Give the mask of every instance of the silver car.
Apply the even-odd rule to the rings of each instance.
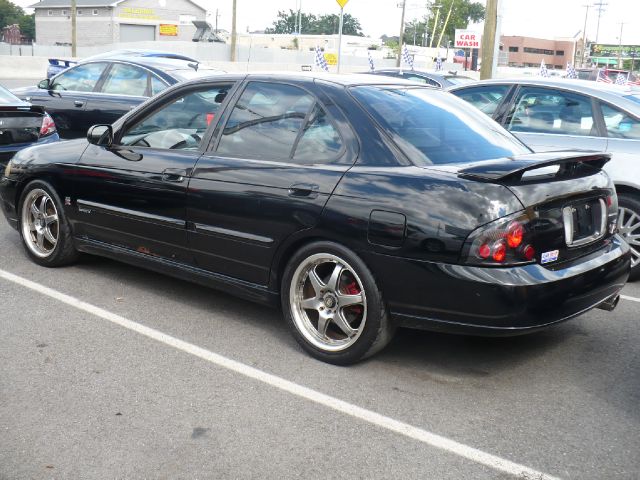
[[[614,85],[578,80],[540,78],[536,79],[492,80],[475,82],[449,88],[450,92],[470,103],[505,127],[535,151],[574,149],[605,151],[612,154],[612,159],[604,168],[616,185],[619,204],[619,225],[620,231],[632,248],[632,279],[640,279],[640,90]]]

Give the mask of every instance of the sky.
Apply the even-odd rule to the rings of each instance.
[[[502,34],[531,36],[541,38],[572,37],[582,31],[585,17],[584,5],[599,2],[608,3],[601,16],[598,43],[618,43],[620,34],[620,22],[624,22],[622,36],[622,44],[640,44],[640,0],[501,0],[503,13],[502,24]],[[238,31],[262,30],[271,25],[276,18],[278,10],[296,9],[301,1],[303,12],[316,14],[339,13],[339,6],[335,0],[237,0]],[[349,0],[345,7],[345,13],[349,13],[358,19],[366,35],[377,38],[383,34],[398,35],[401,16],[401,0]],[[232,0],[196,0],[194,1],[211,12],[210,23],[215,23],[214,11],[218,8],[220,28],[231,29],[231,12]],[[407,0],[406,20],[423,17],[427,0]],[[597,27],[597,9],[592,6],[589,10],[587,34],[591,41],[595,40]],[[12,0],[23,7],[33,4],[35,0]],[[482,31],[482,24],[476,27]]]

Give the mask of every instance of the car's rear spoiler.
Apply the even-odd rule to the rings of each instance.
[[[67,68],[78,63],[77,61],[66,60],[62,59],[50,58],[48,60],[49,64],[54,66]]]
[[[509,184],[519,183],[523,181],[523,175],[528,172],[550,166],[559,165],[558,171],[551,174],[547,173],[536,177],[535,174],[528,177],[533,181],[539,181],[544,179],[555,180],[591,174],[600,170],[611,159],[611,155],[607,153],[568,151],[548,152],[528,154],[512,157],[480,162],[461,169],[457,172],[460,177],[489,182],[495,182]]]
[[[44,115],[45,111],[44,107],[35,105],[23,104],[25,105],[0,105],[0,112],[31,112],[40,114]]]

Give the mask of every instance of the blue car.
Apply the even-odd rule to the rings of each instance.
[[[21,100],[0,85],[0,165],[3,171],[8,162],[16,152],[31,145],[55,142],[60,140],[53,120],[42,107],[32,105]]]

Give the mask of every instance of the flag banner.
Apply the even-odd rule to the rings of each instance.
[[[543,59],[541,62],[540,68],[539,75],[543,77],[549,77],[549,73],[544,61]]]
[[[315,50],[315,65],[326,72],[329,72],[328,65],[320,48],[317,46]]]
[[[375,68],[373,60],[371,56],[371,54],[369,50],[368,52],[368,60],[370,71],[373,72],[375,71]]]
[[[577,79],[578,77],[577,73],[574,66],[572,64],[568,63],[567,66],[567,73],[566,78],[573,79]]]
[[[406,64],[410,66],[411,70],[415,69],[414,68],[413,59],[410,55],[406,46],[406,44],[403,45],[402,55],[402,59]]]
[[[608,75],[606,70],[600,69],[598,71],[598,75],[596,81],[596,82],[613,83],[613,81]]]
[[[622,73],[618,73],[615,82],[616,85],[626,85],[628,80],[628,75],[626,75]]]

